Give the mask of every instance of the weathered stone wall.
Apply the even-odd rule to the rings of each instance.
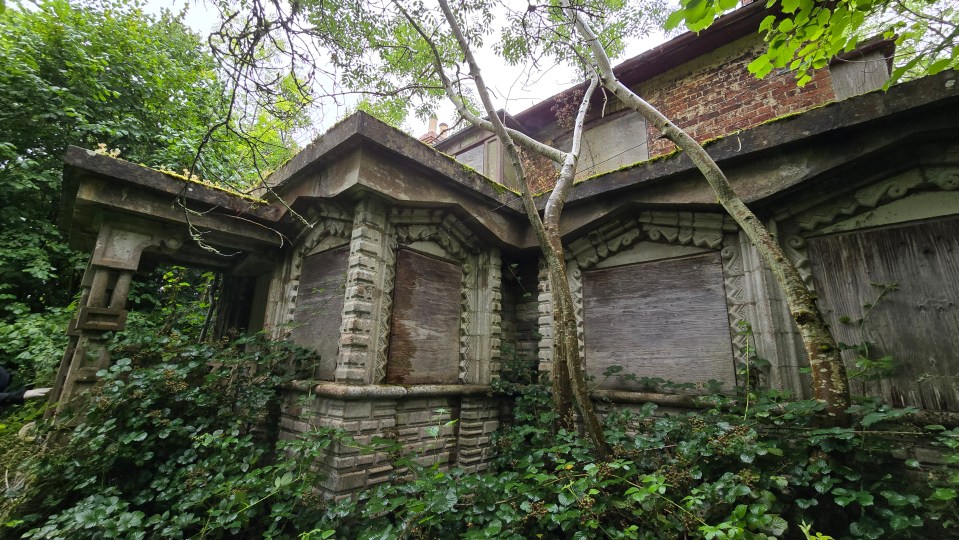
[[[288,390],[280,421],[280,436],[284,439],[306,436],[317,428],[334,428],[344,435],[341,442],[334,443],[316,462],[326,477],[321,489],[329,495],[340,496],[407,474],[405,470],[397,470],[392,463],[396,456],[388,446],[373,444],[375,438],[383,438],[399,444],[401,452],[425,466],[437,465],[443,469],[455,466],[471,471],[481,470],[488,466],[491,455],[490,437],[499,425],[500,404],[497,399],[488,396],[489,388],[477,385],[425,385],[406,387],[384,385],[353,387],[347,390],[333,383],[325,383],[313,388],[303,383]]]
[[[337,443],[317,462],[328,478],[321,489],[332,495],[342,495],[405,473],[393,469],[389,449],[361,449],[376,436],[394,440],[424,465],[459,466],[473,471],[485,467],[489,459],[489,436],[498,427],[500,406],[488,386],[500,371],[502,279],[499,249],[484,246],[449,210],[394,207],[375,197],[358,198],[351,212],[318,204],[310,213],[315,227],[296,241],[285,271],[275,272],[273,294],[283,297],[273,302],[275,333],[317,350],[321,357],[315,373],[328,382],[303,381],[290,386],[280,425],[283,438],[298,436],[320,427],[335,428],[357,444]],[[331,304],[343,306],[335,318],[326,312]],[[315,326],[336,324],[337,332]],[[325,268],[312,268],[315,262],[326,264]]]

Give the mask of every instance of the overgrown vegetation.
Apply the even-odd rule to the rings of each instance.
[[[294,442],[279,441],[277,430],[282,385],[313,360],[308,352],[250,336],[226,343],[200,344],[184,333],[129,332],[115,341],[115,361],[90,399],[86,422],[76,426],[63,444],[41,448],[5,426],[0,437],[7,483],[1,523],[6,536],[32,538],[404,538],[801,538],[801,526],[834,538],[940,538],[955,533],[959,472],[897,451],[906,447],[932,447],[954,465],[959,461],[959,430],[905,423],[902,413],[868,401],[856,406],[859,422],[854,428],[817,428],[810,423],[819,401],[792,401],[775,392],[741,390],[739,396],[715,395],[706,411],[664,412],[649,404],[634,409],[616,408],[605,417],[605,432],[614,456],[598,461],[589,442],[576,433],[556,429],[549,387],[535,381],[528,364],[507,370],[513,380],[496,383],[498,394],[515,399],[511,421],[495,435],[495,454],[489,471],[474,474],[420,465],[396,443],[384,438],[368,450],[393,454],[396,480],[336,502],[324,501],[315,490],[322,478],[312,464],[330,443],[356,444],[336,432],[315,431]],[[37,407],[17,410],[1,422],[10,426],[40,416]]]
[[[121,336],[115,343],[113,366],[101,374],[104,383],[91,393],[84,421],[67,433],[56,429],[42,434],[49,442],[40,454],[34,442],[22,441],[11,449],[12,428],[4,431],[7,489],[3,504],[7,534],[38,539],[65,538],[187,538],[199,536],[224,537],[255,529],[257,536],[289,536],[301,528],[300,516],[314,514],[320,498],[310,496],[318,478],[309,465],[332,438],[319,432],[291,442],[278,442],[278,387],[295,374],[295,366],[313,359],[312,353],[254,337],[244,337],[225,344],[195,343],[195,336],[173,332],[162,334],[141,331]],[[17,412],[14,421],[33,419],[37,414]]]
[[[704,410],[659,410],[653,405],[631,408],[607,405],[601,439],[609,443],[608,457],[572,427],[572,414],[559,418],[552,389],[536,380],[535,364],[509,367],[495,387],[499,396],[513,403],[511,420],[497,433],[490,468],[480,474],[423,465],[394,441],[382,439],[360,450],[392,455],[394,480],[338,501],[323,500],[316,489],[323,479],[316,463],[332,443],[361,446],[340,433],[317,429],[292,442],[279,437],[280,413],[286,382],[312,372],[311,353],[252,335],[218,343],[202,339],[208,329],[214,275],[164,267],[131,290],[130,330],[113,340],[113,362],[72,423],[44,424],[42,403],[31,403],[0,412],[0,466],[5,487],[0,502],[0,536],[35,539],[114,538],[710,538],[918,538],[956,536],[959,429],[910,423],[910,412],[867,400],[852,406],[853,427],[824,428],[812,422],[825,405],[764,390],[766,363],[748,343],[739,362],[740,394],[703,398]],[[290,151],[276,115],[296,117],[301,83],[295,75],[281,77],[270,110],[222,96],[225,86],[198,38],[170,14],[154,19],[121,1],[94,7],[46,0],[0,12],[0,178],[8,189],[0,220],[4,248],[0,259],[0,359],[28,384],[49,382],[64,346],[62,332],[71,308],[50,308],[68,303],[81,263],[55,229],[62,154],[67,143],[120,150],[123,157],[177,171],[197,165],[204,176],[235,181],[254,178],[263,163],[282,160]],[[352,19],[346,3],[330,8],[345,18],[320,10],[308,14],[315,27],[339,36],[343,28],[358,28],[393,50],[398,29],[415,39],[411,25]],[[414,58],[395,63],[403,74],[419,73],[435,60],[456,63],[459,50],[447,34],[438,35],[439,51],[418,47]],[[863,381],[888,375],[886,358],[873,359],[866,340],[850,345]],[[690,385],[628,374],[649,391],[685,390]],[[505,57],[529,55],[525,32],[506,42]],[[265,35],[236,22],[237,36],[256,36],[248,51],[259,52]],[[400,114],[405,101],[366,102],[370,110]],[[224,107],[247,118],[245,127],[223,119]],[[369,66],[358,65],[354,80],[383,74]],[[930,72],[954,64],[954,56],[932,61]],[[224,121],[223,137],[209,138],[208,127]],[[431,83],[419,90],[435,98],[441,87]],[[366,54],[366,42],[357,39],[355,54]],[[196,162],[198,144],[210,151]],[[268,68],[255,74],[272,78]]]
[[[107,149],[126,160],[172,171],[191,169],[200,177],[240,189],[259,179],[259,174],[288,158],[297,148],[284,139],[281,120],[252,105],[227,117],[226,85],[217,74],[217,67],[203,40],[168,11],[159,17],[148,16],[132,2],[121,1],[78,3],[62,0],[16,1],[0,12],[0,154],[0,181],[5,189],[0,214],[0,319],[10,321],[23,315],[23,308],[36,312],[68,304],[82,274],[84,258],[71,250],[57,227],[62,181],[63,157],[68,145]],[[198,156],[197,149],[211,126],[221,126]]]

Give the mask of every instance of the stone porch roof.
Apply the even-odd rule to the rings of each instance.
[[[80,148],[67,149],[61,219],[75,248],[88,249],[93,241],[100,213],[111,212],[169,227],[185,227],[189,220],[203,235],[204,242],[228,250],[269,254],[281,249],[304,227],[288,210],[301,211],[317,199],[349,204],[358,194],[371,192],[397,205],[449,207],[481,237],[512,249],[529,249],[536,245],[525,219],[518,195],[405,133],[360,112],[340,122],[272,174],[258,193],[262,202]],[[927,137],[954,137],[959,127],[959,74],[951,71],[892,87],[888,92],[874,92],[780,119],[709,142],[707,148],[749,204],[760,207],[843,170],[846,175],[867,175],[912,159],[909,142]],[[693,210],[718,210],[714,196],[685,155],[674,153],[584,180],[573,187],[564,219],[564,233],[573,236],[583,227],[627,207]],[[200,248],[189,252],[197,261],[215,266],[218,257]],[[178,199],[200,214],[188,213],[173,203]]]

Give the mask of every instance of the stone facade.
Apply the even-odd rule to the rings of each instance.
[[[535,362],[544,375],[551,371],[553,337],[549,285],[536,242],[515,193],[422,143],[360,112],[334,127],[270,177],[271,190],[259,200],[213,189],[93,152],[71,148],[67,156],[65,207],[74,246],[93,252],[78,313],[53,395],[61,410],[108,364],[105,333],[123,328],[127,287],[143,259],[191,265],[220,271],[231,289],[220,326],[270,332],[276,339],[290,339],[318,351],[313,377],[289,384],[279,424],[281,437],[301,437],[318,428],[335,428],[357,442],[334,444],[316,463],[327,475],[321,491],[338,497],[406,473],[395,469],[389,451],[361,449],[376,437],[392,439],[425,464],[479,470],[488,464],[503,404],[491,384],[517,356]],[[902,321],[879,308],[849,339],[866,339],[900,357],[908,375],[856,388],[897,405],[913,405],[951,415],[959,412],[954,332],[959,296],[959,246],[954,245],[959,218],[959,86],[952,71],[877,93],[864,95],[751,128],[713,142],[708,148],[743,198],[766,223],[813,288],[831,293],[820,300],[837,328],[843,315],[858,317],[873,276],[899,283],[898,293],[887,300]],[[715,201],[715,197],[684,155],[644,161],[577,183],[569,195],[562,226],[584,357],[603,407],[696,406],[696,393],[742,384],[737,368],[748,346],[769,361],[760,382],[800,397],[808,396],[805,355],[778,288],[751,245]],[[192,222],[169,204],[174,199],[197,213]],[[838,246],[859,254],[853,261],[836,256]],[[201,230],[204,246],[187,237],[190,227]],[[894,350],[894,340],[912,344],[909,350]],[[933,336],[915,328],[940,328]]]

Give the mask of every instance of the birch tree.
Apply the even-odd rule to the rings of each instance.
[[[768,230],[736,193],[721,169],[700,144],[656,109],[616,78],[605,47],[594,30],[587,14],[573,5],[570,0],[559,0],[564,14],[573,25],[589,53],[584,58],[599,77],[603,86],[627,107],[636,111],[686,154],[702,174],[716,195],[718,201],[751,240],[764,262],[771,270],[783,291],[792,317],[799,329],[810,364],[815,398],[823,403],[830,422],[843,425],[848,423],[846,410],[850,405],[847,374],[837,345],[816,304],[816,297],[805,285],[797,269],[792,265]]]
[[[565,261],[560,226],[562,211],[577,169],[585,120],[592,96],[600,80],[594,72],[580,100],[575,117],[570,151],[564,152],[538,142],[519,132],[508,128],[498,114],[482,72],[458,17],[445,0],[439,0],[441,11],[468,66],[470,77],[485,113],[485,119],[474,113],[467,105],[447,74],[447,68],[431,37],[417,18],[397,1],[396,5],[433,53],[434,66],[449,99],[453,102],[461,116],[474,126],[494,133],[503,145],[520,185],[523,207],[532,226],[547,266],[553,306],[553,356],[552,377],[553,399],[562,426],[572,430],[575,426],[571,403],[575,403],[580,412],[584,427],[600,458],[608,457],[610,450],[587,389],[578,341],[577,326]],[[553,189],[547,199],[545,210],[541,217],[533,196],[531,180],[520,152],[520,144],[527,150],[562,164]],[[419,9],[419,16],[426,12]]]
[[[298,2],[279,25],[256,20],[241,27],[282,29],[288,36],[294,26],[330,51],[327,75],[345,85],[327,95],[364,94],[379,103],[398,105],[415,102],[424,113],[440,98],[452,103],[461,117],[478,128],[494,133],[503,145],[523,192],[522,201],[547,265],[554,311],[552,380],[555,404],[563,426],[571,429],[575,421],[571,404],[575,403],[589,435],[601,456],[608,451],[587,391],[560,231],[561,214],[575,175],[584,123],[592,94],[600,87],[640,114],[690,156],[716,194],[717,199],[750,238],[784,290],[791,313],[798,326],[810,361],[815,397],[824,403],[830,422],[844,424],[849,401],[845,370],[837,346],[815,305],[815,299],[767,229],[735,193],[722,171],[697,142],[614,77],[610,56],[621,49],[622,37],[652,19],[640,3],[603,0],[555,0],[511,10],[508,3],[492,0],[461,1],[453,7],[445,0],[437,0],[438,11],[421,0],[354,0],[336,3]],[[588,83],[577,107],[569,152],[554,148],[506,126],[497,109],[475,52],[493,33],[495,9],[508,13],[495,48],[505,62],[518,63],[568,62],[578,66]],[[521,154],[540,156],[561,165],[542,216],[537,209],[530,186],[530,172]],[[301,16],[312,24],[296,27],[289,21]],[[348,28],[330,21],[349,22]],[[309,88],[306,79],[300,87]]]

